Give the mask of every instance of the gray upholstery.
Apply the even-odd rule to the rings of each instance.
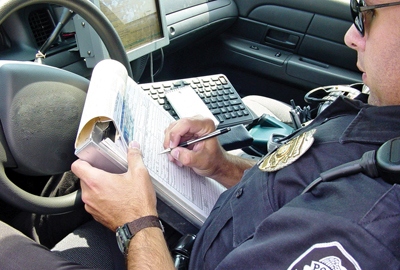
[[[293,108],[289,104],[273,99],[267,97],[254,95],[250,95],[243,98],[242,99],[246,106],[258,117],[265,113],[276,118],[281,121],[287,124],[293,123],[292,122],[289,111]]]
[[[57,254],[69,261],[75,262],[87,267],[103,269],[125,269],[125,262],[122,253],[119,251],[115,237],[115,233],[109,230],[95,221],[90,221],[73,232],[68,235],[53,248],[52,252]]]

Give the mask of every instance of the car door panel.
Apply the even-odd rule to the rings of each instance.
[[[347,0],[286,0],[254,0],[250,1],[246,0],[235,0],[236,4],[238,7],[239,12],[239,16],[244,17],[248,17],[251,12],[256,8],[265,5],[272,5],[286,7],[291,8],[296,10],[300,10],[307,11],[323,15],[331,16],[337,18],[345,20],[350,20],[349,7],[349,1]]]
[[[278,80],[305,90],[322,85],[341,84],[348,84],[360,81],[361,77],[356,67],[356,52],[347,47],[344,43],[344,35],[352,23],[349,8],[348,2],[344,1],[325,0],[311,1],[295,1],[287,0],[283,1],[267,0],[250,1],[236,0],[239,11],[239,18],[230,30],[221,37],[223,45],[223,59],[228,63],[244,69],[249,73],[256,73],[262,76]]]
[[[256,7],[249,13],[248,18],[252,20],[261,22],[267,24],[269,24],[286,29],[296,31],[302,33],[306,32],[308,26],[313,17],[312,13],[294,9],[286,7],[266,4],[266,5]]]

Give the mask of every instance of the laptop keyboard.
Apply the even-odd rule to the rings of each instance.
[[[190,85],[200,97],[220,123],[218,127],[219,128],[234,126],[240,124],[247,124],[253,122],[253,116],[245,105],[236,91],[225,75],[219,74],[217,75],[205,76],[178,80],[141,84],[142,89],[147,92],[155,101],[172,115],[175,119],[179,119],[179,118],[168,101],[165,95],[165,91],[172,89]]]

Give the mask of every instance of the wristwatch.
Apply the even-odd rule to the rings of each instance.
[[[148,216],[142,217],[117,228],[116,233],[116,238],[120,251],[125,255],[127,254],[130,241],[140,230],[150,227],[157,227],[161,229],[164,234],[164,229],[163,225],[158,217],[150,215]]]

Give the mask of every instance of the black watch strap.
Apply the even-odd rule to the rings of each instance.
[[[159,228],[164,232],[163,226],[161,222],[157,216],[145,216],[131,222],[127,223],[122,226],[117,228],[116,233],[116,237],[119,248],[124,255],[126,255],[128,250],[129,245],[131,238],[135,236],[140,230],[150,227],[155,227]]]
[[[164,229],[162,224],[160,220],[157,216],[153,216],[152,215],[148,216],[142,217],[126,224],[127,228],[128,227],[131,234],[130,238],[134,237],[137,233],[143,229],[150,227],[157,227],[161,229],[164,233]]]

